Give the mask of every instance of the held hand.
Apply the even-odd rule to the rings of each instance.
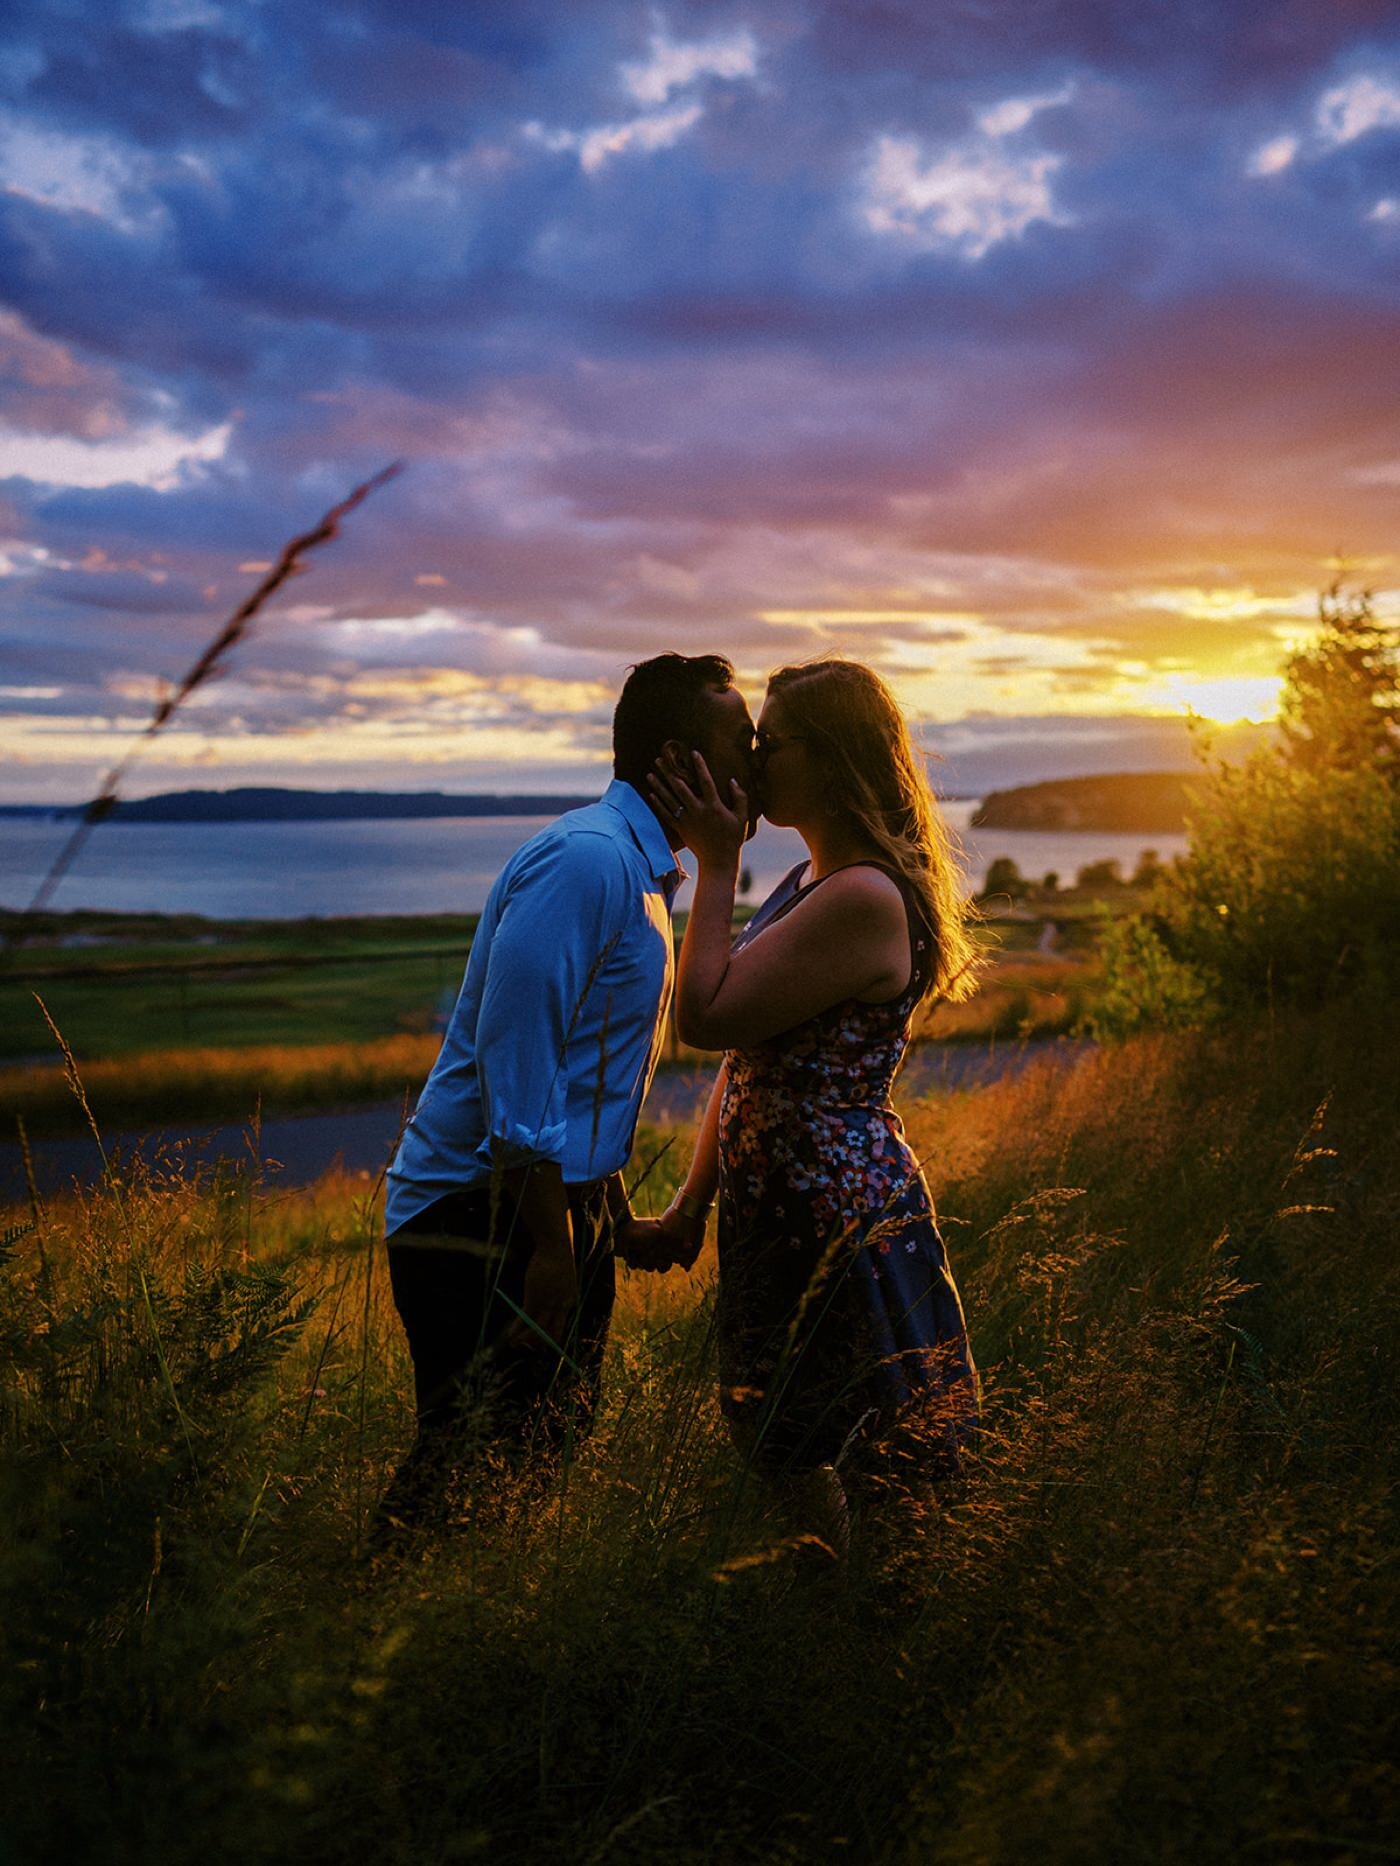
[[[655,1219],[631,1217],[618,1227],[614,1234],[614,1255],[630,1268],[648,1271],[661,1271],[671,1267],[672,1260],[668,1243],[661,1235],[659,1221]]]
[[[654,766],[647,780],[651,797],[664,822],[673,826],[683,841],[703,865],[736,867],[749,830],[749,800],[737,780],[729,780],[729,797],[723,800],[700,752],[693,753],[694,773],[689,779],[669,750]]]
[[[630,1218],[615,1234],[614,1244],[615,1254],[631,1268],[653,1271],[664,1271],[676,1266],[689,1270],[697,1259],[703,1246],[705,1231],[705,1219],[686,1219],[672,1207],[658,1219]]]
[[[551,1351],[549,1344],[562,1349],[577,1302],[577,1279],[572,1250],[557,1243],[536,1245],[526,1268],[522,1305],[530,1320],[518,1316],[507,1334],[513,1345],[534,1348],[543,1354]]]
[[[688,1272],[700,1256],[705,1240],[707,1219],[704,1214],[694,1218],[685,1217],[674,1206],[667,1209],[658,1222],[665,1236],[673,1242],[673,1263]]]

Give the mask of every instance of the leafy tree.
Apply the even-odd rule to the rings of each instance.
[[[1030,884],[1022,874],[1016,862],[1011,857],[1001,856],[993,860],[989,867],[981,897],[983,901],[999,894],[1015,900],[1026,898],[1030,890]]]
[[[1289,763],[1310,772],[1371,766],[1396,776],[1400,748],[1400,662],[1397,658],[1395,629],[1376,618],[1371,591],[1345,592],[1339,578],[1319,597],[1320,636],[1314,644],[1295,653],[1287,664],[1281,719],[1282,740]]]
[[[1152,1023],[1195,1023],[1213,1015],[1273,1004],[1315,1004],[1370,982],[1393,981],[1400,961],[1400,668],[1395,629],[1376,618],[1369,593],[1345,594],[1336,583],[1319,599],[1319,638],[1287,661],[1278,740],[1235,767],[1202,752],[1204,780],[1188,825],[1189,851],[1155,883],[1149,911],[1119,930],[1106,948],[1106,990],[1097,1025],[1105,1035]]]
[[[1116,858],[1107,858],[1084,865],[1077,871],[1076,886],[1082,889],[1100,889],[1106,887],[1117,887],[1122,885],[1122,876],[1119,863]]]

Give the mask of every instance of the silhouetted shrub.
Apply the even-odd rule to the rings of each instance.
[[[1096,1023],[1102,1034],[1118,1034],[1156,1022],[1179,1023],[1264,1005],[1311,1004],[1392,978],[1400,955],[1400,764],[1396,706],[1400,688],[1395,631],[1376,620],[1368,593],[1346,597],[1335,585],[1320,598],[1321,636],[1287,663],[1279,739],[1235,767],[1202,752],[1204,780],[1188,826],[1189,852],[1156,882],[1150,911],[1114,932],[1106,945],[1107,989]]]
[[[1030,884],[1021,873],[1017,864],[1011,857],[1002,856],[994,859],[989,867],[981,899],[988,899],[999,894],[1014,900],[1024,899],[1030,890]]]
[[[1116,858],[1107,858],[1084,865],[1077,871],[1076,884],[1079,888],[1092,890],[1107,887],[1117,887],[1122,885],[1123,879],[1119,863]]]

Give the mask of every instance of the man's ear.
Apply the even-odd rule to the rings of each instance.
[[[671,738],[664,742],[663,752],[675,760],[683,774],[690,775],[694,769],[694,747],[679,739]]]

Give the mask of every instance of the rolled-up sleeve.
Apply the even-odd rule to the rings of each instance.
[[[486,1168],[542,1161],[564,1162],[567,1137],[568,1072],[565,1060],[571,1033],[624,927],[628,896],[626,872],[615,846],[604,836],[578,833],[531,852],[515,871],[492,938],[476,1031],[476,1060],[486,1131],[478,1156]]]

